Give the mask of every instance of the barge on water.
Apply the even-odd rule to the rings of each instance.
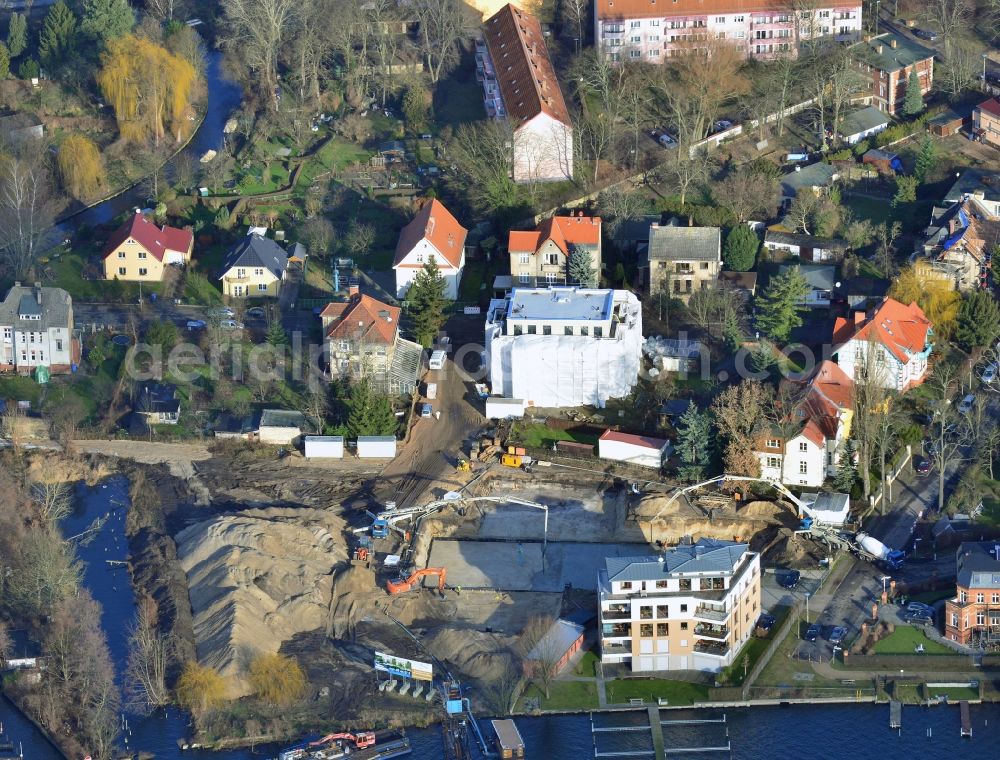
[[[411,754],[410,741],[403,731],[388,730],[375,732],[346,732],[332,733],[320,738],[307,740],[281,751],[276,760],[337,760],[341,758],[350,758],[350,760],[387,760]]]
[[[513,720],[505,719],[501,720],[492,720],[491,724],[495,734],[495,742],[500,758],[504,759],[525,758],[525,748],[523,740]]]

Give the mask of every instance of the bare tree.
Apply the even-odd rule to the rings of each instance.
[[[17,279],[26,279],[40,252],[40,248],[53,223],[53,210],[50,173],[45,163],[45,151],[25,151],[19,155],[5,156],[0,163],[0,252],[10,273]]]
[[[581,90],[581,111],[577,119],[578,127],[575,134],[584,156],[592,161],[592,180],[596,183],[599,179],[601,162],[612,158],[622,134],[624,102],[622,96],[627,91],[631,71],[629,67],[617,64],[597,50],[587,50],[574,60],[571,69],[573,79],[579,83]],[[594,100],[601,105],[597,109],[593,105]]]
[[[928,384],[934,403],[929,437],[933,444],[928,452],[938,471],[938,507],[943,510],[945,503],[945,487],[947,480],[947,469],[964,458],[963,453],[966,446],[971,443],[969,426],[966,420],[958,415],[951,402],[951,398],[958,386],[959,376],[957,368],[953,364],[941,362],[937,365]]]
[[[800,231],[811,235],[810,229],[813,225],[813,217],[823,201],[820,196],[808,189],[804,189],[797,193],[788,210],[785,219],[795,232]]]
[[[524,686],[524,676],[521,669],[520,661],[514,654],[506,657],[501,670],[490,682],[487,687],[485,697],[492,711],[499,716],[508,716],[512,714]]]
[[[696,150],[690,158],[678,155],[676,160],[662,167],[659,172],[667,183],[671,187],[680,195],[681,206],[685,205],[688,194],[704,183],[709,178],[711,161],[706,150]]]
[[[71,488],[64,482],[40,482],[32,485],[31,492],[39,513],[43,520],[50,525],[54,525],[71,513],[73,508]]]
[[[901,233],[902,229],[900,222],[896,221],[890,223],[884,222],[874,228],[876,240],[878,244],[875,256],[875,263],[886,278],[892,278],[896,271],[894,256],[895,252],[895,244]]]
[[[126,692],[130,709],[145,712],[170,702],[170,693],[166,686],[166,674],[170,656],[170,643],[168,637],[157,630],[155,609],[153,601],[147,598],[139,604],[135,619],[128,631],[129,652],[126,668]]]
[[[724,458],[726,472],[730,474],[754,476],[760,475],[760,463],[755,453],[757,437],[772,416],[773,402],[769,388],[754,380],[744,380],[739,385],[727,387],[713,402],[711,408],[716,428],[725,441]]]
[[[645,199],[632,184],[618,184],[600,193],[597,200],[597,206],[602,218],[604,228],[611,237],[615,235],[622,224],[642,211],[646,204]]]
[[[875,340],[871,340],[856,349],[860,352],[855,363],[858,368],[853,379],[852,398],[852,407],[854,414],[852,421],[852,435],[857,444],[858,462],[857,468],[862,480],[864,497],[868,497],[872,492],[871,475],[872,464],[878,449],[881,410],[885,407],[889,392],[886,386],[885,366],[882,354],[884,347]]]
[[[425,0],[413,6],[419,25],[419,46],[432,82],[436,83],[447,70],[457,62],[459,53],[458,45],[464,39],[470,36],[473,28],[473,21],[466,6],[459,0]]]
[[[885,400],[876,412],[874,422],[871,428],[874,434],[873,447],[877,455],[883,496],[881,503],[881,513],[885,514],[888,506],[889,490],[889,455],[897,441],[897,437],[905,422],[905,417],[901,408],[895,404],[894,394],[889,394]]]
[[[560,0],[559,8],[561,21],[563,25],[563,35],[572,37],[576,42],[576,46],[573,52],[577,54],[584,41],[584,31],[587,23],[590,4],[589,0]]]
[[[782,442],[783,447],[780,472],[781,482],[787,482],[785,467],[789,459],[789,443],[801,431],[809,398],[809,387],[805,382],[786,380],[779,384],[773,403],[765,410],[770,429],[775,431]]]
[[[449,155],[456,168],[454,188],[479,212],[502,210],[516,206],[520,196],[520,188],[512,180],[513,157],[512,148],[514,141],[510,120],[489,120],[463,125],[457,130],[449,148]]]
[[[946,39],[943,48],[947,51],[940,65],[935,71],[935,84],[952,99],[959,97],[964,91],[974,86],[982,69],[983,62],[981,48],[968,38],[955,36]]]
[[[549,698],[552,683],[558,674],[560,661],[564,653],[559,651],[560,636],[549,636],[550,632],[557,623],[556,619],[550,616],[540,616],[529,619],[519,638],[519,648],[525,671],[544,693],[546,698]]]
[[[722,180],[712,184],[712,195],[717,205],[730,211],[740,224],[753,219],[770,219],[774,214],[780,201],[780,190],[778,180],[771,176],[755,170],[751,167],[744,165],[728,173]]]
[[[7,625],[4,621],[0,620],[0,663],[3,663],[11,653],[13,644]]]
[[[353,257],[359,257],[369,252],[375,240],[376,234],[375,228],[371,225],[364,223],[360,223],[354,219],[342,239],[342,244],[347,253]]]
[[[20,407],[15,403],[9,403],[4,410],[0,422],[0,433],[9,443],[15,454],[19,453],[27,433],[24,415]]]
[[[327,3],[316,0],[306,0],[300,7],[296,18],[297,24],[295,31],[294,55],[297,63],[297,76],[300,100],[311,99],[315,108],[320,102],[320,82],[325,70],[325,62],[332,50],[334,43],[333,26],[340,24],[351,25],[354,19],[342,17],[339,13],[340,9],[332,10]]]
[[[301,5],[299,0],[223,0],[226,31],[224,43],[233,53],[242,58],[256,74],[253,78],[262,101],[268,104],[272,110],[277,110],[279,103],[277,66],[280,52]]]

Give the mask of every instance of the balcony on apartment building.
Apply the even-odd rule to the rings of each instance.
[[[698,623],[695,627],[694,631],[695,635],[717,640],[727,640],[729,636],[729,627],[722,625],[717,625]]]
[[[729,642],[717,642],[713,641],[697,640],[694,645],[693,649],[695,653],[705,654],[722,657],[726,656],[731,648]]]
[[[600,616],[602,621],[613,620],[631,620],[631,611],[629,605],[613,604],[606,609],[602,610]]]
[[[797,23],[792,16],[776,16],[772,17],[767,17],[751,18],[750,27],[751,31],[764,30],[769,30],[794,29]]]
[[[693,614],[695,618],[701,618],[718,622],[722,622],[727,620],[729,615],[724,606],[701,604],[696,606]]]
[[[488,94],[484,97],[484,106],[488,116],[491,118],[496,118],[501,119],[506,117],[506,113],[502,99],[498,92],[494,95]]]
[[[631,635],[631,623],[602,623],[602,637],[606,639],[609,638],[617,638],[626,637]]]

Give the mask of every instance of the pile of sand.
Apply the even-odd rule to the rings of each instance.
[[[468,677],[488,682],[498,679],[510,660],[510,649],[515,643],[513,638],[497,634],[445,626],[436,630],[425,639],[426,648],[453,669],[458,671]]]
[[[178,559],[187,577],[198,660],[229,677],[236,695],[248,692],[243,678],[250,662],[259,652],[274,652],[294,635],[324,627],[330,606],[334,567],[348,557],[341,538],[343,521],[327,512],[307,509],[269,508],[216,517],[183,529],[176,537]]]

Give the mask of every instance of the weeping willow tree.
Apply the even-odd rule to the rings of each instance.
[[[145,38],[130,35],[109,42],[107,51],[102,57],[102,68],[98,76],[98,83],[104,96],[114,108],[120,134],[127,142],[140,143],[152,140],[159,145],[169,131],[178,142],[183,135],[196,78],[195,70],[189,62]]]
[[[60,143],[57,158],[57,162],[61,179],[65,189],[76,198],[85,199],[93,196],[104,183],[104,169],[100,153],[95,143],[86,136],[79,134],[70,134]]]

